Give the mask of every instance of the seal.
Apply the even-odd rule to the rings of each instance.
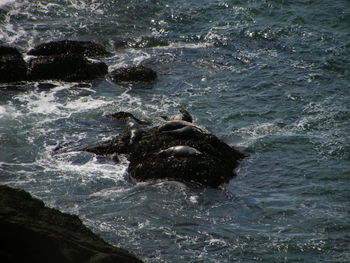
[[[186,126],[193,126],[193,124],[189,122],[181,120],[174,120],[172,121],[168,121],[158,127],[158,131],[162,132],[164,131],[168,131],[182,128]]]
[[[180,139],[186,139],[193,138],[204,133],[202,130],[195,126],[184,126],[184,127],[177,129],[161,132],[167,134]]]
[[[186,121],[192,123],[193,119],[189,112],[188,111],[184,109],[181,109],[179,110],[181,114],[179,114],[171,116],[161,115],[160,117],[166,120],[167,121],[177,120],[181,120]]]
[[[165,149],[166,150],[161,150],[158,154],[159,156],[170,157],[183,157],[198,156],[203,154],[198,150],[192,147],[184,145],[177,145],[179,146],[175,146]]]
[[[121,122],[126,123],[131,119],[135,120],[138,124],[145,125],[150,125],[151,123],[147,121],[143,120],[141,120],[137,118],[132,114],[128,112],[120,111],[115,113],[104,115],[108,118],[120,121]]]
[[[130,116],[127,120],[127,124],[128,130],[130,134],[130,135],[129,145],[131,145],[137,141],[142,137],[142,135],[144,132],[139,126],[138,122],[132,118]]]

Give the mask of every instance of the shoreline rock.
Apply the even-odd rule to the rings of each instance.
[[[3,241],[0,254],[1,262],[9,263],[24,262],[47,262],[60,263],[64,262],[71,263],[89,262],[94,263],[116,262],[121,263],[142,263],[142,261],[127,251],[123,249],[111,246],[82,224],[81,220],[76,216],[63,213],[55,209],[46,207],[42,201],[33,197],[28,193],[22,190],[11,188],[0,184],[0,223],[1,237]]]

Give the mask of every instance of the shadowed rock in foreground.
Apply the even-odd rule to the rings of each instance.
[[[24,191],[0,185],[0,229],[2,244],[0,250],[0,254],[1,262],[6,263],[29,262],[44,263],[48,262],[55,263],[77,263],[81,262],[100,263],[141,263],[143,262],[123,249],[114,247],[108,244],[83,225],[80,219],[76,216],[63,213],[57,210],[46,207],[42,201],[31,197],[32,196]]]
[[[130,162],[128,170],[131,179],[137,181],[157,180],[162,179],[175,180],[184,182],[197,183],[210,186],[215,188],[219,188],[235,176],[234,170],[245,155],[220,140],[214,135],[196,126],[189,122],[181,120],[173,120],[147,130],[135,126],[135,122],[130,118],[132,125],[128,124],[129,130],[123,134],[109,141],[102,142],[83,148],[83,150],[100,155],[119,154],[126,154]]]

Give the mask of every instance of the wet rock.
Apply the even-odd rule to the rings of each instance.
[[[21,53],[16,49],[12,47],[2,46],[0,46],[0,82],[14,82],[26,80],[27,76],[27,67],[26,63],[23,58]]]
[[[32,49],[28,53],[29,55],[38,56],[43,56],[62,55],[73,54],[87,56],[87,57],[108,56],[112,54],[106,50],[105,47],[98,43],[93,42],[89,41],[80,41],[64,40],[62,41],[54,41],[46,43],[41,44]]]
[[[105,141],[95,143],[84,146],[79,149],[74,149],[76,150],[85,151],[99,155],[105,155],[103,156],[115,154],[129,154],[131,149],[130,147],[130,143],[131,135],[129,131],[126,132],[113,138],[113,139]],[[63,149],[58,149],[61,150],[63,153]]]
[[[235,176],[234,170],[245,155],[221,141],[215,136],[211,134],[198,131],[191,136],[180,137],[167,132],[161,132],[157,127],[146,132],[131,148],[129,156],[130,164],[128,170],[131,178],[137,181],[142,181],[164,179],[177,180],[177,181],[197,183],[217,188],[226,183]]]
[[[143,262],[125,250],[109,245],[99,237],[83,225],[80,219],[76,216],[63,213],[55,209],[46,207],[43,202],[32,197],[24,191],[15,189],[5,186],[0,186],[0,227],[2,243],[1,250],[1,262],[11,263],[22,262],[45,262],[60,263],[65,262],[69,263],[90,262],[103,263],[107,262],[132,263],[140,263]]]
[[[115,82],[138,82],[142,81],[146,82],[155,80],[157,76],[157,73],[151,69],[141,66],[137,67],[128,67],[116,69],[109,73],[110,78]]]
[[[48,80],[79,81],[90,80],[106,75],[108,71],[108,68],[106,64],[102,62],[91,62],[83,56],[79,55],[57,55],[55,56],[44,56],[33,58],[29,61],[29,70],[28,79],[36,81],[39,80]]]
[[[132,133],[128,131],[121,135],[109,141],[102,142],[85,147],[81,150],[103,155],[115,153],[122,154],[126,154],[130,162],[128,170],[131,179],[135,181],[162,180],[175,180],[184,182],[197,183],[210,186],[215,188],[219,188],[235,176],[234,170],[245,155],[220,140],[215,136],[204,129],[200,128],[189,122],[183,121],[170,121],[142,132],[137,140],[130,144]],[[177,123],[180,125],[172,125]]]

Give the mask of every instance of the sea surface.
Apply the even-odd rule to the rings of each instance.
[[[116,84],[104,78],[88,83],[67,83],[54,81],[42,83],[0,84],[0,183],[23,189],[44,200],[47,205],[81,216],[84,223],[110,243],[127,249],[148,263],[183,262],[223,263],[230,262],[350,262],[350,2],[346,0],[200,0],[59,0],[0,1],[0,43],[16,47],[23,53],[38,44],[53,40],[90,40],[100,42],[116,55],[103,59],[111,70],[124,66],[143,65],[157,70],[158,80],[148,84]],[[128,111],[140,118],[160,123],[159,115],[175,113],[185,107],[194,117],[195,123],[207,129],[230,145],[249,155],[236,170],[238,176],[222,189],[189,186],[178,182],[152,182],[133,184],[127,174],[128,160],[122,156],[119,165],[94,155],[75,151],[53,155],[55,147],[76,147],[111,138],[125,130],[122,125],[105,117],[109,113]]]

